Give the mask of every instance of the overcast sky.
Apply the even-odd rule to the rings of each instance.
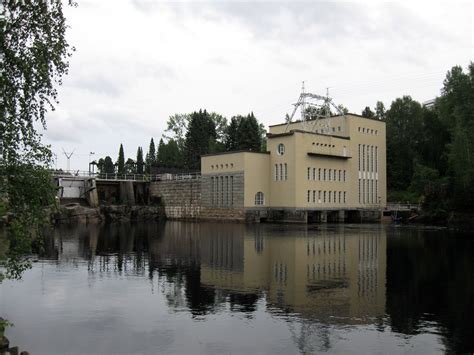
[[[77,0],[79,8],[67,8],[65,12],[69,24],[68,41],[77,48],[70,62],[70,71],[60,90],[60,103],[55,112],[48,115],[48,126],[43,136],[58,156],[58,167],[66,168],[66,160],[61,150],[76,151],[71,160],[71,169],[86,170],[90,152],[96,152],[92,159],[109,155],[116,161],[120,142],[124,144],[126,158],[135,158],[137,147],[141,144],[146,152],[151,137],[159,141],[170,114],[191,112],[201,108],[220,113],[228,118],[253,111],[257,118],[266,125],[281,123],[298,97],[304,79],[307,91],[324,94],[328,86],[335,103],[348,107],[351,112],[358,113],[366,106],[373,107],[378,99],[389,107],[392,100],[403,95],[410,95],[421,102],[436,97],[439,93],[446,71],[456,64],[466,67],[474,55],[473,5],[469,2],[341,2],[252,2],[232,1],[196,2],[168,2],[148,0]]]

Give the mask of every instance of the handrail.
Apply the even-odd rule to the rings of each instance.
[[[69,178],[81,177],[85,177],[94,178],[98,180],[115,180],[138,181],[157,181],[176,180],[180,180],[201,179],[201,173],[184,173],[174,174],[170,173],[158,174],[139,174],[127,173],[123,174],[113,173],[94,173],[86,171],[69,171],[51,171],[52,175],[56,177]]]

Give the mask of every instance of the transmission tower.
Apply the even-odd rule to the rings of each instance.
[[[294,104],[294,108],[292,114],[286,118],[287,124],[284,132],[286,132],[296,113],[299,108],[301,115],[300,123],[303,130],[313,132],[317,124],[319,119],[326,119],[331,117],[331,108],[335,109],[336,112],[342,116],[345,116],[343,111],[337,106],[329,96],[329,86],[326,91],[326,96],[305,92],[305,84],[303,80],[302,85],[302,91],[297,102]],[[329,120],[327,120],[325,124],[329,124]],[[323,132],[329,132],[329,128],[328,130]]]
[[[66,152],[62,147],[63,152],[67,159],[67,171],[71,170],[70,169],[70,159],[74,153],[75,151],[75,150],[74,148],[72,152]]]

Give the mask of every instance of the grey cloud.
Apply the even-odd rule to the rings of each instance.
[[[120,82],[106,77],[101,75],[99,76],[94,75],[86,76],[84,72],[79,78],[73,81],[67,81],[65,86],[70,87],[81,89],[92,92],[92,93],[101,94],[109,96],[119,96],[123,91],[123,87]]]

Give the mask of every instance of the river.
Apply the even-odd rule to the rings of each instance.
[[[16,324],[6,332],[11,343],[36,355],[95,354],[307,354],[325,352],[338,354],[405,353],[429,354],[449,352],[462,353],[474,351],[474,238],[442,230],[381,225],[262,225],[168,222],[156,224],[65,227],[53,230],[45,246],[45,251],[24,275],[22,281],[6,281],[0,284],[0,315]]]

